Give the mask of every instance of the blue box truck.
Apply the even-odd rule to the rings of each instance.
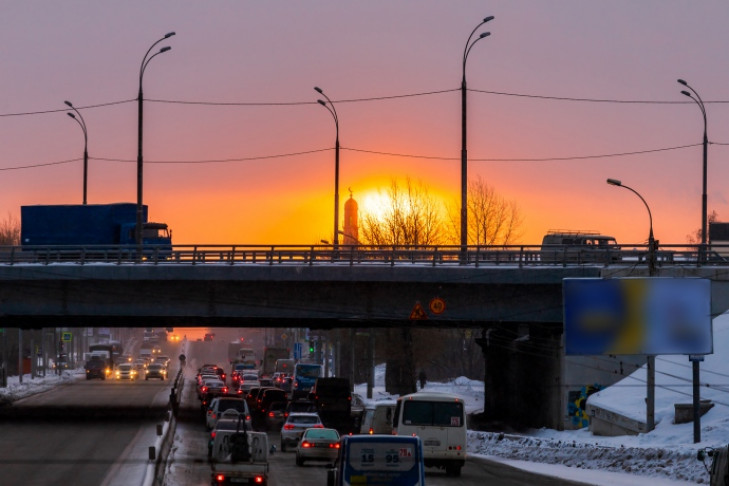
[[[36,249],[40,251],[38,247],[65,246],[68,255],[82,251],[86,254],[102,253],[107,254],[121,251],[121,246],[128,246],[127,251],[134,251],[137,204],[133,203],[113,203],[111,204],[65,205],[34,205],[21,207],[21,246],[25,249]],[[145,256],[158,255],[164,258],[171,254],[171,232],[165,223],[147,222],[148,207],[144,204],[142,216],[143,225],[142,236]]]

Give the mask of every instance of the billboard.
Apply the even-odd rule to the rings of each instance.
[[[709,354],[713,353],[713,344],[710,307],[710,281],[706,279],[690,278],[619,278],[615,279],[577,278],[563,280],[565,354],[570,355],[609,355]]]

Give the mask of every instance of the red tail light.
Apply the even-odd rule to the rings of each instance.
[[[282,427],[286,430],[292,430],[296,427],[292,424],[284,424],[284,427]]]
[[[212,432],[211,430],[210,436],[211,434],[211,439],[214,439],[216,436],[216,432],[214,429]]]
[[[334,444],[329,444],[329,448],[339,449],[340,448],[340,444],[338,443],[332,443]]]
[[[223,387],[222,389],[222,393],[224,393],[224,394],[228,393],[228,389],[227,387]]]
[[[269,418],[270,417],[274,417],[274,411],[273,413],[272,411],[268,413]]]
[[[254,483],[259,484],[264,484],[264,477],[262,476],[256,476],[254,479]]]
[[[314,428],[324,428],[324,425],[322,424],[317,424],[312,427]]]
[[[312,447],[312,444],[306,441],[302,441],[301,446],[301,447],[305,448],[309,448]]]
[[[207,386],[203,386],[201,389],[201,390],[203,393],[207,392],[208,388]]]
[[[218,474],[215,476],[215,480],[220,483],[223,483],[225,480],[225,475],[221,474]]]

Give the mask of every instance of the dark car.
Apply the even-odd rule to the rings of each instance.
[[[254,416],[256,420],[256,424],[265,428],[268,424],[266,420],[268,413],[271,408],[271,406],[274,402],[285,403],[286,399],[286,392],[274,387],[262,390],[257,401],[257,407]]]
[[[268,408],[265,418],[265,426],[267,430],[280,430],[286,418],[286,402],[273,402]]]

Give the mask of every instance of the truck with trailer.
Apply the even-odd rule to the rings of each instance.
[[[264,347],[263,356],[261,362],[261,377],[269,377],[277,370],[275,368],[277,360],[282,359],[287,359],[290,357],[290,353],[288,349],[283,347]]]
[[[243,414],[241,415],[235,430],[217,430],[213,442],[211,454],[211,485],[247,484],[264,485],[268,484],[268,473],[269,469],[268,458],[269,447],[266,433],[248,431]]]
[[[136,256],[136,233],[137,203],[112,203],[108,204],[67,205],[33,205],[21,207],[21,245],[24,251],[33,251],[40,255],[49,254],[55,258],[77,258],[81,256],[92,258],[127,256],[132,257]],[[171,233],[166,223],[148,222],[148,208],[144,204],[142,214],[142,240],[144,257],[168,258],[171,253]]]

